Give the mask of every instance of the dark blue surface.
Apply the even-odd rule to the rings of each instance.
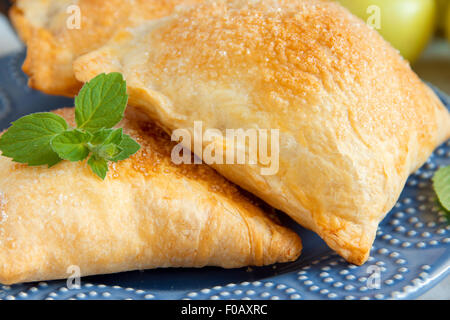
[[[65,280],[7,286],[0,286],[0,298],[5,299],[145,299],[287,299],[368,299],[413,298],[422,294],[445,276],[450,270],[450,249],[449,226],[435,199],[430,180],[435,170],[441,165],[450,165],[450,141],[438,149],[423,167],[411,176],[397,204],[381,224],[368,262],[362,267],[351,266],[330,250],[317,235],[300,227],[283,214],[281,219],[300,234],[305,249],[297,262],[259,268],[247,268],[228,270],[217,268],[187,269],[159,269],[89,277],[83,278],[79,289],[67,289]],[[8,127],[11,121],[31,112],[46,111],[74,104],[72,99],[44,95],[27,87],[27,77],[19,70],[25,56],[21,54],[0,59],[0,129]],[[380,272],[380,289],[370,288],[367,281],[373,280],[376,272]],[[444,94],[438,93],[448,107],[450,102]]]

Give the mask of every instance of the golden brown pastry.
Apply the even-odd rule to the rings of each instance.
[[[59,0],[17,0],[10,12],[11,19],[28,48],[27,55],[23,68],[29,76],[29,86],[50,94],[73,96],[79,91],[81,85],[74,77],[72,69],[72,63],[74,59],[105,44],[114,33],[127,27],[139,25],[142,21],[159,18],[170,14],[177,5],[187,5],[200,2],[200,0]],[[75,5],[79,7],[80,29],[74,28],[76,10],[72,12],[71,5]]]
[[[232,181],[255,194],[273,206],[287,213],[304,226],[317,232],[329,246],[350,262],[360,265],[366,261],[379,223],[396,202],[409,174],[421,165],[435,148],[450,136],[450,115],[436,96],[411,70],[406,61],[372,29],[333,1],[307,0],[289,0],[222,1],[218,0],[180,11],[162,21],[150,23],[145,27],[121,32],[107,45],[78,59],[74,64],[77,79],[85,81],[102,72],[119,71],[126,78],[130,95],[130,103],[143,109],[169,132],[178,128],[192,129],[196,120],[203,120],[203,128],[230,129],[266,128],[280,130],[279,171],[273,175],[261,175],[261,165],[214,165],[215,169]],[[214,142],[217,147],[231,145],[225,139],[218,136]],[[211,143],[203,141],[203,148]]]
[[[110,165],[110,171],[104,181],[95,176],[84,162],[75,163],[64,161],[49,169],[45,167],[30,167],[12,162],[9,158],[0,157],[0,282],[4,284],[39,280],[65,278],[71,275],[67,270],[70,265],[80,266],[82,276],[159,267],[200,267],[208,265],[230,268],[252,265],[264,265],[295,260],[299,256],[302,246],[297,234],[277,224],[254,199],[249,198],[206,165],[174,165],[170,158],[172,145],[165,133],[150,123],[146,117],[129,107],[125,118],[121,123],[125,131],[141,144],[141,150],[129,159]],[[74,110],[67,107],[56,112],[73,124]]]

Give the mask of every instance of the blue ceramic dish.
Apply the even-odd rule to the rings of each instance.
[[[450,141],[437,149],[424,166],[410,177],[398,202],[381,224],[368,262],[362,267],[351,266],[329,249],[317,235],[300,227],[287,217],[281,216],[286,223],[299,233],[303,240],[304,250],[298,261],[266,267],[226,270],[218,268],[186,269],[163,269],[129,272],[107,275],[86,277],[81,280],[81,287],[77,289],[67,289],[65,280],[7,286],[0,286],[0,298],[5,299],[387,299],[391,298],[412,299],[424,293],[447,275],[450,269],[450,229],[443,212],[437,203],[431,184],[432,173],[441,165],[450,165]],[[27,79],[20,69],[24,57],[24,53],[0,59],[0,129],[8,128],[10,122],[26,114],[39,111],[45,111],[74,104],[71,99],[44,95],[27,87]],[[436,90],[446,105],[450,107],[450,99]]]

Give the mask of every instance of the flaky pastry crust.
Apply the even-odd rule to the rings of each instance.
[[[253,265],[258,266],[295,260],[300,254],[302,247],[300,239],[294,232],[278,224],[272,211],[255,199],[247,195],[205,165],[173,165],[170,156],[173,145],[165,133],[150,122],[146,116],[129,107],[125,118],[119,125],[142,145],[141,150],[130,158],[110,165],[108,174],[104,182],[93,174],[85,162],[72,163],[64,161],[51,168],[25,166],[0,156],[0,282],[4,284],[65,278],[71,275],[70,266],[79,266],[82,276],[161,267],[190,267],[217,266],[232,268]],[[73,124],[74,111],[72,107],[55,111]]]
[[[99,73],[115,71],[123,73],[128,83],[131,104],[140,107],[168,131],[179,128],[188,128],[192,133],[194,121],[202,119],[204,128],[231,129],[263,128],[280,130],[280,169],[276,175],[262,177],[259,165],[214,165],[215,169],[232,181],[255,194],[273,206],[287,213],[304,226],[317,232],[329,246],[350,262],[360,265],[367,260],[379,223],[396,202],[409,174],[421,165],[436,147],[450,137],[450,115],[433,92],[423,84],[407,63],[379,34],[334,1],[306,0],[289,0],[219,1],[208,2],[176,13],[168,18],[117,34],[107,45],[78,59],[73,65],[79,81],[87,81]],[[228,144],[219,138],[215,142],[220,146]]]
[[[137,26],[145,20],[157,19],[169,15],[178,5],[187,5],[200,2],[201,0],[77,0],[17,0],[10,11],[10,18],[27,46],[27,55],[23,67],[24,72],[29,75],[29,86],[49,94],[57,95],[74,96],[81,87],[81,83],[75,79],[72,67],[73,61],[79,56],[98,48],[107,42],[116,31],[133,26]],[[69,10],[71,5],[77,5],[80,10],[81,23],[79,29],[70,29],[73,12]]]

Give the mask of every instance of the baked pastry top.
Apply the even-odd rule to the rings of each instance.
[[[13,23],[27,46],[27,56],[22,69],[29,75],[29,86],[49,94],[73,96],[78,92],[82,84],[75,79],[72,68],[72,62],[80,55],[91,51],[106,43],[115,32],[131,26],[137,26],[144,21],[163,17],[169,14],[179,5],[187,5],[200,2],[201,0],[79,0],[17,0],[11,9],[10,16]],[[76,5],[78,12],[71,9],[71,5]],[[80,23],[77,29],[76,24],[78,17]]]
[[[315,231],[339,254],[352,263],[361,264],[367,260],[378,224],[397,201],[409,174],[422,164],[436,147],[450,137],[450,115],[435,94],[420,80],[407,63],[380,35],[335,2],[316,0],[236,0],[224,1],[216,0],[177,11],[169,17],[117,33],[108,44],[77,59],[73,65],[77,79],[87,81],[102,72],[122,72],[127,81],[131,104],[139,107],[169,132],[180,127],[193,132],[194,121],[201,120],[204,128],[215,128],[223,131],[227,128],[255,128],[278,129],[280,134],[279,170],[275,175],[260,175],[262,165],[212,165],[216,170],[232,181],[288,214],[304,226]],[[226,148],[227,142],[219,137],[213,143]]]
[[[273,211],[256,199],[247,195],[205,165],[173,165],[170,156],[173,145],[165,133],[150,122],[148,118],[130,107],[120,125],[124,131],[141,144],[141,150],[130,158],[110,165],[110,170],[104,182],[92,173],[85,162],[73,162],[63,161],[53,167],[31,167],[13,162],[8,158],[0,156],[0,283],[7,284],[69,277],[68,268],[73,265],[80,267],[81,276],[162,267],[187,267],[218,266],[230,268],[252,265],[258,266],[295,260],[300,254],[302,247],[300,239],[293,231],[279,225]],[[74,111],[72,107],[55,111],[74,125]]]

